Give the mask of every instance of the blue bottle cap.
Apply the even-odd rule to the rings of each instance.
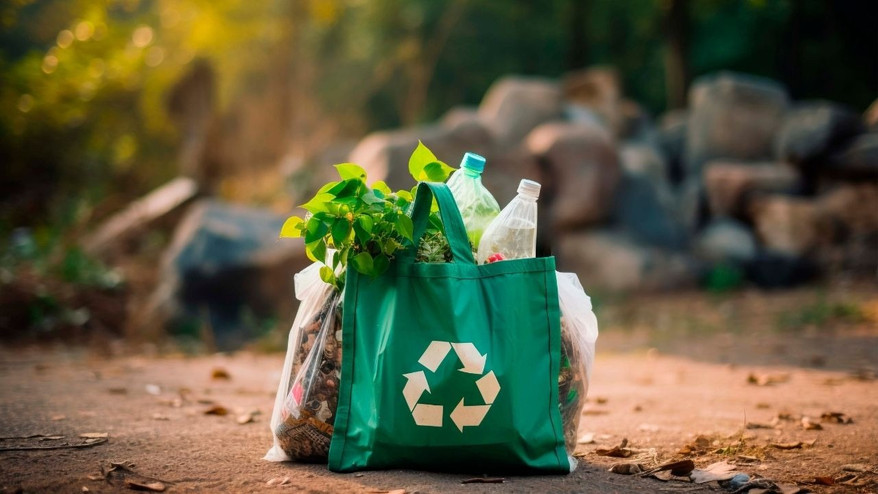
[[[486,162],[485,158],[475,153],[467,152],[464,156],[461,162],[460,166],[461,168],[465,167],[478,172],[482,172],[484,170],[485,162]]]

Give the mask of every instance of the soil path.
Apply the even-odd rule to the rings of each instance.
[[[777,360],[768,366],[758,350],[788,344],[789,334],[763,334],[758,340],[739,333],[729,340],[727,332],[699,335],[697,346],[687,345],[686,339],[667,339],[649,349],[631,343],[637,332],[604,331],[584,419],[584,443],[579,446],[580,468],[568,476],[506,477],[503,484],[461,484],[463,480],[479,475],[477,464],[470,476],[407,471],[386,471],[336,475],[320,465],[270,463],[261,459],[272,442],[268,424],[283,356],[245,353],[199,357],[137,357],[97,358],[87,351],[0,351],[0,449],[0,488],[7,492],[108,492],[126,490],[121,477],[110,475],[116,486],[100,476],[100,465],[130,462],[137,473],[162,481],[170,492],[386,492],[404,488],[405,492],[729,492],[715,482],[700,485],[609,473],[608,468],[618,463],[634,462],[649,466],[676,459],[691,458],[699,469],[721,460],[733,463],[739,472],[821,492],[878,492],[878,385],[874,372],[878,334],[872,321],[833,334],[828,355],[824,339],[795,338],[795,352],[766,351]],[[82,433],[108,433],[108,441],[85,448],[24,451],[12,448],[52,446],[93,441],[79,438]],[[602,457],[595,450],[617,445],[627,438],[631,458]],[[828,412],[842,413],[852,424],[820,418]],[[830,370],[801,367],[802,360],[827,365]],[[251,423],[238,424],[239,416],[258,411]],[[215,369],[227,372],[229,379],[214,378]],[[803,416],[818,427],[810,430],[803,426]],[[739,354],[741,364],[721,362]],[[229,412],[225,415],[205,414],[210,409]]]

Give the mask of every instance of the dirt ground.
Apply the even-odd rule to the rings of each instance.
[[[691,458],[699,470],[723,460],[752,480],[760,478],[814,492],[878,492],[878,288],[837,286],[804,289],[785,293],[741,292],[731,295],[679,294],[595,300],[602,331],[578,449],[579,469],[567,476],[505,477],[502,483],[461,483],[482,474],[475,465],[471,476],[397,470],[335,475],[322,466],[262,461],[272,441],[268,425],[283,356],[252,353],[190,357],[179,355],[107,355],[94,349],[22,348],[0,350],[0,486],[7,492],[115,492],[158,480],[171,492],[407,492],[733,492],[714,482],[702,484],[611,473],[610,466],[634,462],[648,468],[673,460]],[[618,446],[627,438],[626,458],[603,456],[598,451]],[[112,463],[123,464],[104,476]],[[20,449],[58,447],[50,450]]]

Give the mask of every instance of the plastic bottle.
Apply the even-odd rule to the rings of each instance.
[[[481,177],[485,164],[485,158],[479,155],[467,152],[463,157],[459,170],[454,173],[447,182],[449,188],[461,213],[468,235],[474,250],[478,249],[483,232],[490,222],[501,212],[496,200],[482,183]]]
[[[525,179],[520,182],[517,196],[510,202],[486,229],[482,238],[476,261],[480,264],[502,260],[536,257],[537,207],[536,201],[539,197],[540,183]]]

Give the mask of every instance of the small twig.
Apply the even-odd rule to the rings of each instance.
[[[491,483],[503,483],[505,480],[505,478],[499,478],[479,477],[475,477],[477,478],[472,478],[461,481],[461,484],[486,483],[484,484]]]
[[[55,445],[51,446],[44,446],[40,447],[36,446],[24,446],[0,447],[0,452],[5,451],[17,451],[40,450],[51,450],[64,449],[83,448],[90,447],[108,442],[108,438],[102,438],[92,442],[80,444]]]

